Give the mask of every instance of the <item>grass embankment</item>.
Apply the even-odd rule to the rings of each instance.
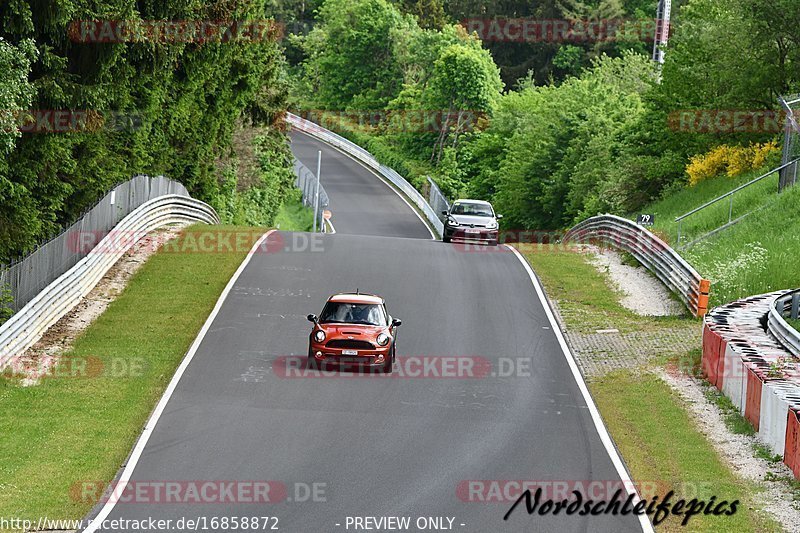
[[[0,431],[3,443],[0,449],[0,517],[30,518],[81,518],[92,507],[75,496],[81,482],[111,481],[138,437],[144,424],[228,281],[248,251],[242,247],[234,252],[208,253],[180,253],[162,250],[152,256],[132,278],[124,291],[92,325],[81,334],[63,360],[88,362],[88,372],[64,370],[67,376],[46,377],[37,386],[21,387],[15,377],[0,378]],[[265,230],[256,228],[216,227],[212,230],[244,231],[254,239]],[[182,247],[179,240],[176,250],[193,250],[192,246]],[[196,226],[191,231],[204,231],[208,227]]]
[[[307,232],[312,230],[313,226],[313,209],[304,206],[302,202],[302,192],[297,189],[293,189],[284,201],[276,215],[275,222],[275,227],[285,231],[296,231]]]
[[[800,188],[794,187],[777,194],[777,177],[774,175],[734,195],[733,218],[753,210],[750,215],[734,225],[682,251],[682,255],[705,277],[712,281],[711,306],[723,304],[746,296],[800,286],[800,269],[793,252],[800,249]],[[674,218],[759,175],[760,170],[734,179],[723,176],[688,187],[642,210],[656,215],[655,231],[666,237],[674,245],[678,229]],[[730,202],[726,199],[684,220],[683,232],[691,240],[727,222]]]
[[[732,178],[725,175],[703,181],[693,186],[687,186],[642,209],[642,212],[656,214],[654,229],[662,233],[672,244],[676,244],[678,225],[674,219],[712,200],[761,175],[769,169],[763,168]],[[729,197],[683,220],[681,230],[682,236],[680,244],[684,244],[728,222],[730,206]],[[749,211],[767,204],[776,198],[778,176],[774,174],[740,191],[733,195],[733,208],[731,212],[734,219]]]
[[[718,500],[738,500],[742,502],[734,516],[694,516],[687,527],[680,526],[680,520],[672,517],[657,527],[659,531],[779,531],[778,526],[753,510],[752,493],[757,489],[749,483],[738,478],[697,428],[681,398],[655,374],[640,368],[613,372],[587,383],[607,426],[635,480],[641,483],[657,483],[659,496],[663,497],[669,490],[674,490],[677,498],[699,498],[707,501],[713,495]],[[569,250],[540,247],[537,251],[525,254],[542,281],[549,296],[557,301],[567,328],[573,331],[589,331],[598,328],[616,327],[622,331],[645,330],[657,335],[658,331],[681,325],[690,325],[697,320],[690,318],[660,318],[640,317],[620,306],[617,293],[610,287],[607,279],[586,261],[586,256]],[[665,367],[672,362],[656,355],[652,364]],[[698,353],[690,353],[685,357],[695,360]]]

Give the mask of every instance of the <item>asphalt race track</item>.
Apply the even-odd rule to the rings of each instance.
[[[275,252],[255,254],[236,282],[164,410],[132,475],[133,483],[269,481],[275,503],[247,503],[243,497],[226,504],[154,501],[150,496],[116,504],[108,519],[211,519],[215,517],[277,517],[279,531],[300,532],[356,531],[352,517],[410,517],[409,531],[418,531],[417,518],[442,517],[448,530],[479,533],[513,531],[640,531],[639,521],[631,516],[528,515],[522,503],[507,522],[502,519],[514,501],[470,501],[469,480],[549,480],[574,484],[619,480],[525,268],[513,254],[502,247],[479,251],[431,240],[427,229],[397,195],[365,169],[330,147],[323,147],[323,181],[331,199],[337,235],[278,234],[282,244]],[[398,339],[398,363],[392,377],[334,373],[325,376],[304,370],[310,313],[318,313],[329,294],[357,289],[384,295],[390,314],[403,320]],[[320,144],[296,133],[292,146],[307,165]],[[464,365],[451,377],[441,377],[447,364]]]
[[[330,145],[320,142],[301,132],[292,132],[291,137],[291,147],[296,157],[312,172],[316,172],[318,151],[322,149],[321,182],[329,196],[333,223],[338,233],[431,239],[431,233],[400,196],[366,167]]]

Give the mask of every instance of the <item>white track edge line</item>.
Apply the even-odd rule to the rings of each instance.
[[[321,142],[336,150],[362,166],[374,175],[399,197],[412,211],[423,224],[431,235],[431,240],[439,240],[435,232],[429,224],[429,222],[425,220],[415,207],[411,205],[407,199],[392,185],[375,170],[356,158],[336,146],[305,132],[299,130],[295,130],[319,142]]]
[[[332,235],[337,233],[334,226],[330,218],[325,221],[329,227],[330,229],[331,230],[327,233]]]
[[[191,362],[210,327],[214,321],[229,293],[261,244],[271,234],[278,230],[272,229],[263,234],[253,246],[226,285],[212,310],[179,366],[142,432],[111,495],[121,495],[120,489],[127,484],[163,412],[187,367]],[[115,498],[112,496],[84,531],[84,533],[93,533],[97,531],[116,505]]]
[[[529,263],[516,248],[507,244],[503,245],[513,252],[522,264],[529,276],[554,332],[570,369],[587,406],[596,429],[605,448],[618,474],[625,485],[628,494],[634,494],[634,503],[641,500],[637,490],[612,440],[590,393],[573,355],[556,320],[540,282],[534,273]],[[655,532],[646,513],[638,516],[642,530],[648,533]],[[625,483],[626,479],[631,483]]]

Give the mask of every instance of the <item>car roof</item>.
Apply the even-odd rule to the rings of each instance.
[[[491,203],[487,201],[480,200],[464,199],[459,199],[452,203],[454,204],[459,203],[470,203],[484,205],[491,206]]]
[[[384,304],[384,299],[379,296],[370,294],[339,293],[341,294],[332,295],[328,301],[337,302],[371,304]]]

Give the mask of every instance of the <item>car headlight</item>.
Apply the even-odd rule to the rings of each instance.
[[[385,346],[387,345],[389,341],[389,337],[388,335],[384,333],[380,333],[377,337],[376,342],[381,346]]]
[[[448,217],[447,224],[450,226],[459,226],[459,224],[455,219],[449,218]]]
[[[498,228],[498,223],[495,221],[494,221],[487,224],[486,228],[490,230],[493,230]]]
[[[326,336],[324,331],[322,330],[317,330],[314,334],[314,338],[316,342],[320,342],[324,341]]]

